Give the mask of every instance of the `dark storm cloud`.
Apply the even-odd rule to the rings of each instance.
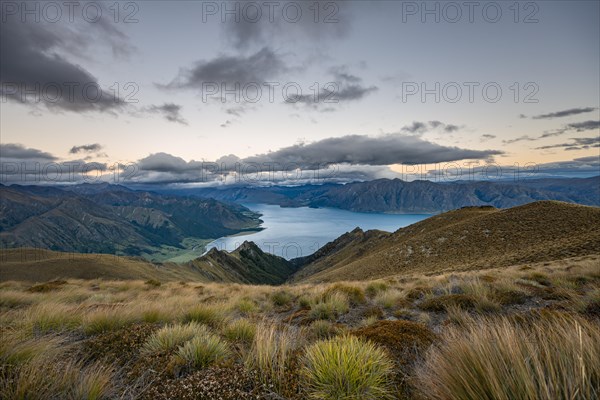
[[[468,159],[492,161],[493,157],[504,153],[496,150],[473,150],[444,146],[426,141],[415,135],[389,134],[378,137],[371,137],[359,135],[352,135],[336,138],[330,138],[307,144],[301,143],[274,151],[241,159],[231,154],[220,158],[213,162],[195,161],[187,162],[181,158],[165,153],[152,154],[138,161],[139,180],[144,182],[169,184],[174,183],[190,183],[239,182],[250,177],[248,183],[275,182],[282,184],[292,184],[313,183],[316,175],[320,182],[346,182],[384,178],[396,178],[398,174],[390,169],[390,164],[430,164]]]
[[[188,88],[203,89],[203,83],[216,83],[217,85],[226,84],[230,89],[236,84],[244,85],[248,83],[256,83],[262,86],[262,83],[267,82],[287,70],[286,65],[281,57],[271,49],[264,46],[261,50],[247,57],[239,55],[222,55],[214,59],[207,61],[199,61],[190,68],[182,70],[174,80],[165,87],[170,88]]]
[[[171,103],[165,103],[161,105],[152,105],[145,108],[144,107],[144,111],[153,114],[160,114],[167,120],[171,122],[179,123],[184,125],[188,125],[187,121],[180,114],[182,106],[177,104]]]
[[[439,145],[422,139],[414,135],[390,134],[379,137],[372,137],[360,135],[350,135],[337,138],[330,138],[307,144],[301,143],[274,151],[241,159],[234,155],[224,156],[214,162],[186,161],[181,158],[165,153],[152,154],[140,160],[137,165],[145,178],[171,182],[182,181],[190,182],[197,181],[206,176],[205,171],[213,169],[214,175],[226,175],[245,167],[258,171],[289,171],[297,168],[304,171],[322,170],[324,166],[338,165],[350,175],[358,176],[362,170],[368,176],[376,172],[380,177],[390,164],[425,164],[471,159],[489,159],[503,152],[495,150],[472,150]]]
[[[530,118],[535,119],[548,119],[566,117],[568,116],[591,112],[598,109],[594,107],[586,107],[584,108],[576,108],[565,110],[544,114],[533,116]]]
[[[94,152],[98,151],[102,149],[101,145],[97,143],[85,145],[78,146],[74,146],[70,149],[69,153],[72,154],[76,154],[82,152],[91,153],[89,152]]]
[[[36,107],[43,105],[51,110],[58,111],[86,112],[90,111],[105,112],[112,112],[124,106],[123,101],[116,96],[101,89],[95,76],[84,68],[69,60],[65,54],[82,54],[89,43],[86,38],[98,36],[95,41],[108,41],[112,43],[113,52],[127,53],[126,45],[120,45],[127,39],[120,31],[106,23],[88,23],[82,27],[76,24],[66,27],[60,24],[34,23],[23,23],[18,19],[10,18],[0,24],[0,47],[2,56],[0,60],[0,79],[2,86],[0,90],[3,98]]]
[[[27,159],[52,161],[57,159],[56,157],[49,153],[36,149],[31,148],[27,148],[21,144],[0,144],[0,157],[4,160],[8,159],[19,160],[29,160]]]
[[[572,143],[564,143],[552,145],[538,147],[535,149],[544,150],[558,148],[562,148],[565,150],[578,150],[594,148],[600,147],[600,137],[594,137],[592,138],[572,138]]]
[[[429,142],[418,137],[399,134],[390,134],[379,137],[372,137],[360,135],[350,135],[337,138],[330,138],[307,144],[299,144],[268,153],[246,158],[242,162],[251,163],[276,163],[285,164],[296,163],[302,165],[315,165],[325,163],[340,163],[374,165],[433,163],[470,159],[486,159],[503,152],[492,150],[478,151],[444,146]]]

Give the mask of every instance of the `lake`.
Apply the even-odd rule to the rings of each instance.
[[[289,259],[312,254],[322,246],[343,234],[359,226],[362,230],[376,229],[391,232],[427,218],[432,215],[420,214],[391,214],[361,213],[329,208],[283,208],[277,205],[257,204],[243,204],[248,208],[262,214],[261,218],[264,222],[262,231],[220,238],[208,244],[206,250],[215,247],[220,250],[233,251],[246,240],[255,242],[263,251]]]

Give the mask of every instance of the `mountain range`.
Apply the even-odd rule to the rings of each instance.
[[[255,243],[246,241],[233,252],[212,249],[202,256],[182,264],[167,263],[153,264],[139,258],[83,254],[72,254],[65,258],[65,253],[26,249],[0,249],[1,280],[47,280],[57,278],[77,278],[90,279],[102,277],[117,279],[145,279],[150,276],[165,280],[190,280],[252,284],[310,283],[346,280],[366,280],[413,273],[428,274],[506,267],[531,263],[540,263],[586,257],[600,254],[600,208],[553,201],[542,201],[506,209],[499,209],[489,206],[468,207],[440,214],[391,233],[376,230],[364,231],[357,228],[328,243],[310,256],[288,260],[263,252]]]
[[[588,178],[541,179],[522,180],[517,182],[509,181],[492,182],[484,181],[433,182],[420,180],[408,182],[398,179],[380,179],[371,181],[342,184],[334,184],[291,186],[237,186],[233,185],[179,190],[157,189],[167,192],[240,203],[259,203],[272,204],[288,207],[328,207],[360,212],[399,213],[437,213],[469,206],[479,206],[488,205],[498,208],[507,208],[542,200],[553,200],[588,205],[600,206],[600,176]]]
[[[257,229],[261,222],[257,214],[240,205],[223,203],[216,200],[166,195],[145,191],[135,191],[119,185],[98,184],[84,184],[61,187],[27,186],[0,186],[0,245],[4,248],[26,247],[85,253],[102,253],[136,255],[153,252],[161,246],[181,247],[185,238],[212,239],[245,231]]]

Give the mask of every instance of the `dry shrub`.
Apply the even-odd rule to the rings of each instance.
[[[408,386],[408,377],[413,369],[414,364],[436,339],[436,336],[429,328],[422,324],[409,321],[379,321],[370,325],[354,330],[352,334],[366,339],[385,348],[395,364],[394,378],[398,386],[399,391],[408,396],[409,389]]]

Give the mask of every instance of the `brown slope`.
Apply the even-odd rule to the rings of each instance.
[[[522,263],[548,261],[590,254],[600,254],[600,208],[576,205],[552,201],[542,201],[508,209],[497,209],[490,207],[469,207],[441,214],[399,230],[388,236],[383,235],[361,243],[357,240],[352,241],[346,246],[335,247],[335,251],[327,252],[303,265],[292,281],[313,281],[359,280],[383,277],[408,272],[426,273],[500,267]]]
[[[140,280],[155,279],[161,281],[208,281],[199,271],[192,267],[173,264],[166,264],[156,265],[136,258],[99,254],[65,253],[39,249],[18,248],[0,250],[0,281],[22,281],[43,282],[55,279],[81,279]]]

